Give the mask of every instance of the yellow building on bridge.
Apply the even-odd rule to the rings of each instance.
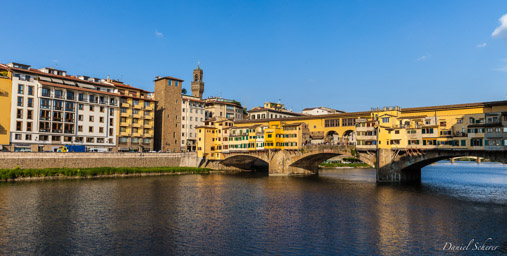
[[[507,101],[475,103],[411,108],[389,107],[371,109],[371,111],[333,114],[329,115],[295,117],[279,119],[261,119],[238,121],[234,122],[226,119],[206,121],[204,126],[198,127],[198,156],[213,160],[223,160],[223,153],[242,151],[269,150],[297,150],[308,144],[326,144],[331,145],[340,144],[355,145],[357,150],[364,151],[380,148],[398,150],[421,150],[441,148],[448,149],[507,150]]]

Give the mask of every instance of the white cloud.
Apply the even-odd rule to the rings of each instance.
[[[165,35],[157,30],[155,30],[155,36],[161,38],[165,37],[163,36]]]
[[[487,46],[487,43],[482,43],[475,46],[478,48],[483,48]]]
[[[499,20],[500,24],[493,32],[491,36],[494,38],[503,37],[507,37],[507,14],[504,14]]]
[[[507,66],[505,66],[503,67],[495,68],[494,71],[507,72]]]
[[[503,62],[503,66],[502,66],[498,68],[493,69],[494,71],[507,72],[507,59],[500,59],[501,62]]]
[[[417,62],[424,61],[428,59],[429,57],[429,55],[424,55],[416,59]]]

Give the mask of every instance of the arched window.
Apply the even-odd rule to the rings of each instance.
[[[195,81],[198,81],[198,75],[196,73],[195,77]]]

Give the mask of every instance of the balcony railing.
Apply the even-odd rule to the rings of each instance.
[[[55,93],[54,98],[62,99],[63,97],[63,95],[61,94],[56,94]]]
[[[42,93],[41,96],[44,97],[51,97],[51,93]]]
[[[89,101],[85,98],[79,97],[78,100],[82,102],[87,102]]]

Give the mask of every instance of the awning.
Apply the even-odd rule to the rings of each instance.
[[[64,84],[68,85],[72,85],[75,86],[76,84],[76,82],[72,81],[64,80]]]
[[[51,82],[51,79],[47,77],[41,76],[39,76],[39,80],[49,82]]]
[[[83,88],[94,89],[95,89],[95,87],[91,85],[77,82],[78,86]]]
[[[51,78],[51,79],[53,82],[63,84],[63,80],[54,78]]]

